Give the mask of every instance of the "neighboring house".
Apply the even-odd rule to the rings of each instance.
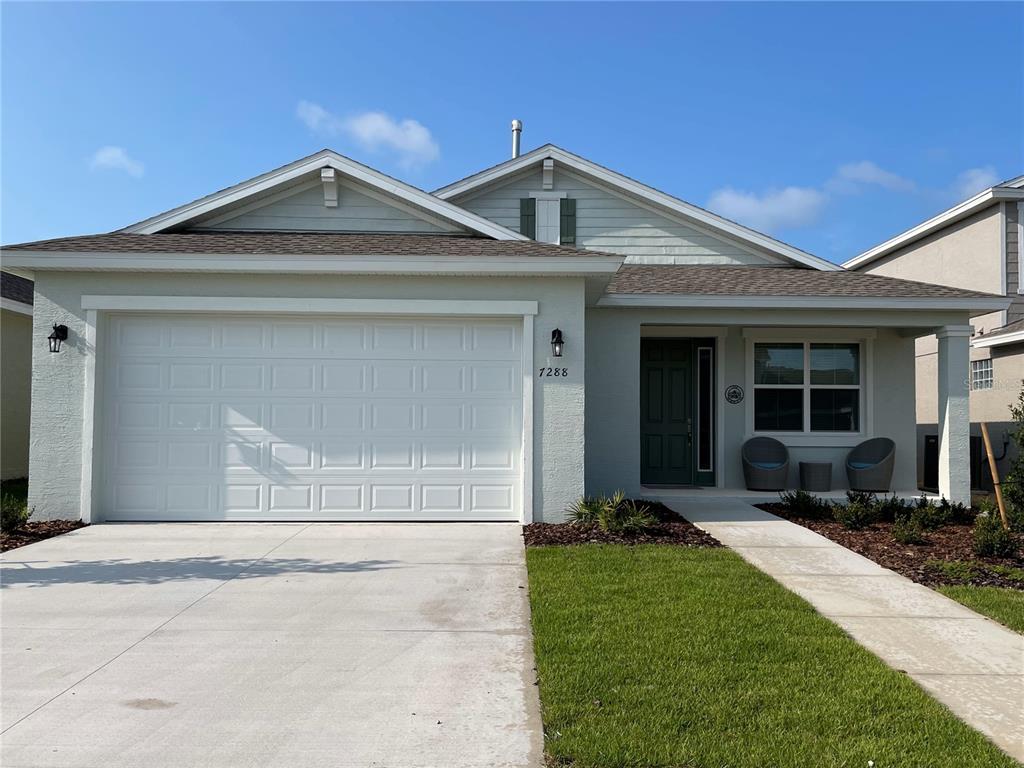
[[[1012,429],[1010,405],[1016,402],[1024,384],[1024,272],[1021,268],[1021,244],[1024,240],[1024,175],[990,188],[863,253],[843,264],[845,268],[866,273],[922,281],[1002,295],[1010,300],[1008,308],[973,316],[969,370],[965,364],[964,376],[969,379],[972,444],[971,470],[974,488],[991,488],[991,478],[980,435],[980,423],[987,423],[1002,474],[1015,454],[1010,435]],[[926,488],[936,487],[938,405],[936,400],[937,342],[934,335],[917,339],[917,413],[919,449],[919,483]]]
[[[751,434],[776,435],[790,446],[794,486],[799,459],[831,460],[836,488],[845,487],[844,460],[849,449],[869,436],[889,435],[897,442],[895,489],[915,486],[914,338],[941,330],[939,395],[947,410],[942,483],[948,496],[967,499],[965,360],[969,317],[1007,308],[1005,299],[978,292],[853,273],[549,145],[430,194],[327,150],[112,233],[5,246],[3,261],[36,276],[30,500],[40,517],[81,516],[88,520],[562,520],[567,506],[586,492],[646,493],[653,485],[743,488],[740,447]],[[46,351],[52,324],[67,324],[70,336],[59,354]]]
[[[28,475],[29,461],[29,434],[31,382],[33,281],[5,272],[0,272],[0,479],[24,478]]]

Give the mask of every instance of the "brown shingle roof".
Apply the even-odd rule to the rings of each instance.
[[[22,277],[5,272],[0,272],[0,297],[29,305],[33,305],[34,293],[34,285],[33,281]]]
[[[979,335],[976,339],[987,339],[994,338],[1014,333],[1018,333],[1024,330],[1024,318],[1007,324],[997,328],[987,333]]]
[[[570,247],[527,241],[501,241],[478,237],[416,234],[338,233],[310,232],[250,232],[199,232],[136,234],[118,232],[47,240],[3,246],[2,250],[36,251],[204,254],[278,254],[282,255],[395,256],[521,257],[568,257],[606,255]]]
[[[702,295],[735,296],[788,296],[902,298],[1003,298],[995,295],[857,272],[816,270],[799,268],[772,267],[659,265],[627,265],[620,268],[606,290],[607,294]]]

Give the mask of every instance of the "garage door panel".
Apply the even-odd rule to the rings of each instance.
[[[329,520],[518,519],[520,506],[522,405],[521,342],[516,322],[483,320],[369,320],[356,318],[286,319],[148,317],[112,316],[102,445],[106,513],[109,519],[170,520]]]

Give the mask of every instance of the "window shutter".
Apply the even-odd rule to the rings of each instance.
[[[564,245],[576,245],[576,200],[572,198],[562,198],[560,201],[560,243]]]
[[[536,239],[536,198],[522,198],[520,201],[520,233],[532,239]]]

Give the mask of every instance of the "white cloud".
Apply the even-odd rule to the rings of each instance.
[[[298,103],[296,115],[312,132],[328,136],[345,135],[370,152],[388,151],[397,155],[400,164],[405,167],[419,166],[436,160],[440,153],[439,147],[428,128],[413,119],[397,120],[382,112],[370,111],[343,118],[333,114],[318,104],[303,100]]]
[[[144,164],[130,157],[125,149],[118,146],[104,146],[97,150],[90,159],[90,168],[94,170],[118,170],[123,171],[136,178],[143,176],[144,172]]]
[[[757,230],[772,232],[780,229],[804,227],[815,223],[819,218],[827,201],[827,195],[815,188],[789,186],[781,189],[770,189],[761,194],[726,188],[716,190],[709,199],[708,208],[722,215]]]
[[[839,167],[834,175],[825,185],[828,190],[838,193],[857,193],[862,185],[873,185],[894,191],[913,191],[916,187],[913,181],[886,170],[871,161],[865,160],[857,162],[845,164]]]
[[[964,200],[996,184],[1001,180],[993,166],[985,166],[968,169],[958,175],[952,187],[953,194],[957,200]]]

